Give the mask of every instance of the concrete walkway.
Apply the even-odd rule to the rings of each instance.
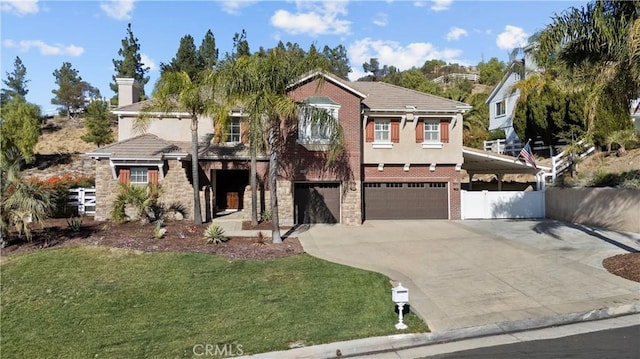
[[[409,288],[411,309],[426,321],[433,333],[465,330],[470,337],[476,328],[481,328],[484,334],[514,331],[631,313],[640,311],[640,284],[609,274],[600,264],[603,259],[612,255],[640,249],[640,235],[636,235],[606,231],[548,220],[538,221],[493,220],[489,221],[369,221],[358,227],[337,225],[315,225],[296,234],[309,254],[335,262],[382,273]]]

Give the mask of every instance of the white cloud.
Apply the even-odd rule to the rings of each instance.
[[[446,36],[447,41],[451,41],[458,40],[463,36],[468,36],[468,32],[465,29],[456,27],[452,27],[449,32]]]
[[[290,34],[307,34],[311,36],[315,36],[327,34],[347,34],[350,30],[350,21],[338,18],[347,14],[347,3],[342,1],[329,1],[320,3],[300,1],[296,3],[297,7],[296,13],[292,13],[286,10],[277,10],[271,18],[271,24],[275,27],[281,29]]]
[[[238,15],[240,14],[240,10],[253,4],[257,2],[258,1],[244,0],[232,0],[230,1],[223,1],[222,4],[222,10],[227,13],[233,15]]]
[[[432,3],[431,10],[436,11],[441,11],[448,10],[452,4],[453,0],[432,0]]]
[[[84,48],[74,45],[64,45],[60,44],[50,45],[40,40],[22,40],[18,42],[8,39],[3,41],[3,46],[9,48],[18,48],[21,52],[26,52],[33,48],[37,48],[42,55],[49,56],[56,55],[79,56],[84,53]]]
[[[388,65],[393,65],[401,71],[406,70],[412,67],[421,67],[425,61],[432,59],[441,59],[447,62],[451,62],[463,64],[466,62],[457,58],[463,53],[457,49],[447,49],[441,50],[436,48],[430,43],[421,42],[417,43],[413,43],[403,46],[398,42],[386,40],[373,40],[369,38],[365,38],[357,41],[351,44],[348,49],[351,65],[353,70],[349,77],[354,80],[365,75],[362,71],[362,64],[369,61],[372,58],[377,58],[381,66]]]
[[[424,1],[416,1],[412,4],[416,7],[425,7],[426,5]]]
[[[6,12],[14,13],[20,16],[30,14],[34,14],[39,12],[38,0],[2,0],[0,3],[0,7],[1,11]]]
[[[104,11],[106,15],[117,20],[131,20],[131,13],[134,8],[134,0],[111,0],[109,1],[102,1],[100,4],[100,8]]]
[[[158,68],[155,62],[146,54],[142,53],[141,56],[141,62],[143,66],[148,67],[149,67],[150,71],[154,71]]]
[[[511,50],[517,47],[522,47],[527,44],[527,40],[529,36],[522,28],[510,25],[506,25],[504,31],[497,36],[496,41],[497,46],[501,49]]]
[[[382,27],[386,26],[388,23],[388,15],[385,13],[378,13],[372,22],[376,25]]]

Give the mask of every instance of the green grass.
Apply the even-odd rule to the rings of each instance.
[[[203,254],[146,253],[90,247],[44,250],[14,257],[2,266],[0,355],[4,358],[42,357],[71,358],[170,358],[195,357],[194,345],[227,345],[228,349],[241,347],[243,354],[288,349],[288,343],[300,341],[307,345],[398,333],[393,326],[398,321],[391,300],[389,280],[382,275],[331,263],[306,255],[263,261],[239,261]],[[427,331],[426,324],[412,314],[404,318],[411,332]]]

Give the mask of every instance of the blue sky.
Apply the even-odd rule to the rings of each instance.
[[[2,79],[6,79],[6,73],[12,71],[15,58],[19,55],[27,69],[28,90],[27,100],[37,104],[46,112],[56,108],[51,104],[52,90],[56,88],[53,72],[69,61],[83,79],[99,89],[103,96],[110,97],[114,94],[108,86],[114,73],[112,59],[116,58],[129,21],[140,44],[143,60],[150,69],[151,80],[144,89],[149,93],[158,77],[160,63],[169,62],[176,53],[181,36],[192,34],[198,47],[208,29],[213,31],[221,55],[231,50],[233,34],[245,29],[251,50],[274,47],[279,40],[299,43],[305,50],[314,42],[317,47],[345,45],[352,67],[351,79],[363,76],[362,64],[375,56],[382,65],[392,65],[402,70],[421,65],[427,60],[438,59],[472,66],[494,57],[506,62],[511,49],[525,44],[527,37],[550,23],[552,16],[572,6],[581,7],[586,1],[470,1],[446,0],[424,1],[151,1],[144,0],[104,1],[67,1],[1,0],[1,25]]]

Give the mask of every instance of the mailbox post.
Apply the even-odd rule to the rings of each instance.
[[[398,286],[392,288],[392,299],[394,303],[398,306],[399,316],[399,322],[395,326],[397,330],[408,329],[407,325],[403,323],[403,309],[404,305],[408,303],[409,299],[409,293],[408,289],[402,286],[401,283],[398,283]]]

